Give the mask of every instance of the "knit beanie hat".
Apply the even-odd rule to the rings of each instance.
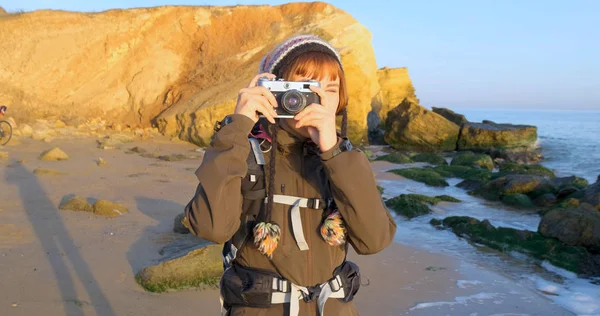
[[[263,58],[259,66],[259,73],[272,73],[279,77],[281,75],[279,72],[292,62],[297,57],[306,52],[320,52],[328,54],[335,58],[342,67],[341,59],[337,51],[328,42],[313,35],[298,35],[288,39],[276,47]]]

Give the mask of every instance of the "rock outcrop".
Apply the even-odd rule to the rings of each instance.
[[[534,126],[505,124],[483,123],[467,123],[462,126],[458,143],[458,150],[469,150],[489,152],[495,150],[520,149],[527,149],[533,147],[537,139],[537,128]]]
[[[399,104],[405,99],[418,104],[419,102],[415,94],[415,90],[406,67],[398,68],[391,68],[385,67],[377,70],[378,81],[380,88],[377,98],[373,105],[374,110],[377,112],[381,122],[385,122],[387,117],[387,113]]]
[[[574,272],[581,275],[590,276],[600,276],[600,256],[580,246],[573,246],[553,238],[548,238],[537,232],[503,227],[495,227],[487,220],[480,221],[474,218],[463,216],[450,216],[441,221],[433,218],[430,223],[435,226],[447,228],[451,230],[457,235],[464,238],[477,245],[484,245],[501,252],[508,254],[518,252],[536,259],[540,262],[547,260],[554,265]]]
[[[99,117],[116,124],[145,127],[155,123],[164,134],[203,145],[208,145],[215,121],[233,111],[237,93],[256,73],[260,60],[265,53],[286,38],[299,33],[313,33],[329,41],[339,50],[343,60],[350,95],[349,114],[349,136],[356,144],[367,138],[367,117],[372,101],[380,90],[370,32],[350,15],[326,3],[309,3],[294,3],[278,6],[195,7],[187,6],[169,6],[87,13],[42,10],[7,16],[0,20],[0,61],[5,61],[0,66],[0,98],[13,109],[15,118],[20,122],[27,123],[36,118],[60,119],[68,125],[75,121]]]
[[[542,236],[556,238],[566,244],[573,246],[582,246],[594,253],[600,253],[600,212],[578,208],[576,209],[556,209],[549,212],[543,216],[538,229]]]
[[[451,110],[446,108],[442,108],[432,107],[432,111],[442,116],[456,124],[456,125],[461,126],[466,123],[468,123],[468,121],[464,115],[455,112]]]
[[[398,106],[389,112],[385,124],[386,130],[384,138],[387,143],[396,149],[407,150],[430,151],[450,151],[455,150],[459,131],[459,127],[438,114],[432,112],[408,99],[404,99]]]

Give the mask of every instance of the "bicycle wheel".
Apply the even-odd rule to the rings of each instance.
[[[10,140],[12,136],[12,127],[9,122],[5,121],[0,121],[0,146],[6,145]]]

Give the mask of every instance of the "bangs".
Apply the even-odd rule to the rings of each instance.
[[[327,79],[333,81],[339,78],[340,85],[339,89],[339,103],[336,113],[341,113],[346,107],[348,103],[348,95],[345,76],[342,68],[336,58],[328,54],[320,52],[309,52],[302,54],[292,61],[290,65],[281,70],[281,77],[287,80],[291,80],[293,77],[298,76],[312,79],[320,81]]]
[[[309,52],[301,55],[293,61],[289,68],[283,73],[283,77],[287,80],[294,76],[300,76],[320,81],[324,79],[335,80],[342,77],[342,70],[337,60],[333,56],[320,52]]]

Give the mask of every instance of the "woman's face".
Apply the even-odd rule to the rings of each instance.
[[[340,93],[340,79],[331,80],[329,75],[325,74],[320,81],[321,88],[326,96],[326,98],[321,100],[321,105],[325,107],[329,110],[334,113],[336,112],[339,105]],[[287,118],[289,119],[285,119],[288,126],[292,128],[298,132],[303,136],[308,137],[308,127],[295,128],[296,121],[292,118]],[[295,75],[288,80],[293,81],[298,81],[319,80],[302,76]]]

